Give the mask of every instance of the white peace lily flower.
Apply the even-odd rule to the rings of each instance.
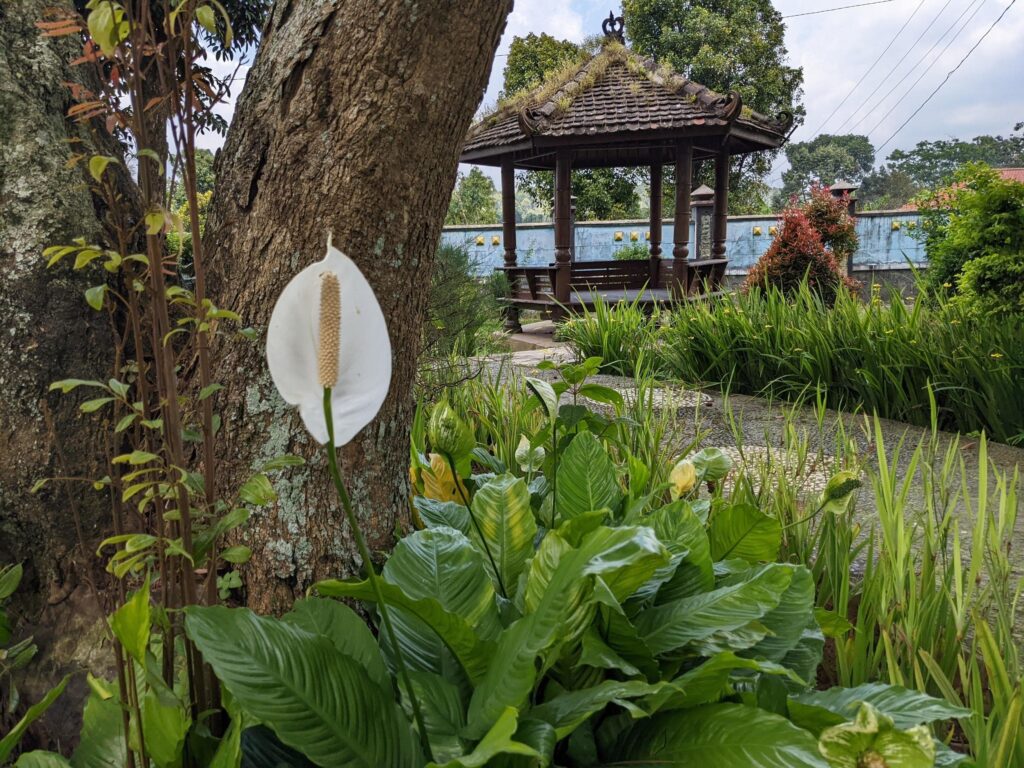
[[[333,246],[329,235],[325,259],[306,267],[291,280],[281,293],[270,319],[266,348],[269,367],[273,383],[286,402],[297,407],[308,431],[321,445],[328,441],[328,430],[324,412],[324,389],[330,387],[335,446],[345,445],[376,416],[388,393],[392,366],[391,344],[384,315],[369,283],[352,260]]]

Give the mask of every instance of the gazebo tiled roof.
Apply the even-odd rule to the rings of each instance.
[[[533,90],[513,98],[471,127],[463,147],[462,161],[483,164],[500,164],[502,156],[514,154],[518,168],[552,168],[552,148],[570,143],[577,151],[575,167],[611,165],[640,165],[650,163],[653,153],[669,161],[672,140],[693,137],[695,150],[700,155],[700,137],[715,137],[729,134],[730,155],[782,146],[792,118],[787,115],[776,121],[742,106],[738,93],[722,95],[630,51],[619,42],[607,42],[598,54],[559,74]]]

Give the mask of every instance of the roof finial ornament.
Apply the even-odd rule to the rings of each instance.
[[[615,41],[625,45],[624,32],[624,20],[622,16],[615,16],[614,11],[610,11],[608,18],[603,20],[602,25],[602,30],[605,35],[607,41]]]

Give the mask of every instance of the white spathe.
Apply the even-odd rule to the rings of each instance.
[[[321,444],[328,442],[328,432],[323,410],[323,390],[318,379],[318,348],[320,336],[320,275],[331,271],[339,278],[341,295],[341,327],[339,337],[339,373],[331,398],[336,447],[345,445],[376,416],[388,393],[392,367],[391,345],[385,318],[371,286],[353,261],[333,246],[329,235],[325,259],[304,268],[283,289],[271,316],[266,345],[268,363],[273,383],[284,400],[297,407],[308,431]]]

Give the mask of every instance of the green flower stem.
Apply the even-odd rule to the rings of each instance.
[[[501,575],[485,538],[472,510],[470,502],[459,479],[453,459],[448,454],[442,454],[446,461],[449,467],[453,477],[454,484],[459,495],[467,509],[470,519],[478,535],[494,571],[502,597],[507,598],[509,597],[502,581]]]
[[[328,436],[327,448],[330,473],[343,507],[360,555],[366,569],[368,579],[376,595],[378,607],[386,635],[394,653],[395,660],[399,675],[410,701],[422,746],[429,762],[434,760],[421,709],[413,688],[403,656],[390,616],[368,546],[363,535],[341,475],[337,459],[331,401],[331,388],[324,388],[323,408],[327,426]]]

